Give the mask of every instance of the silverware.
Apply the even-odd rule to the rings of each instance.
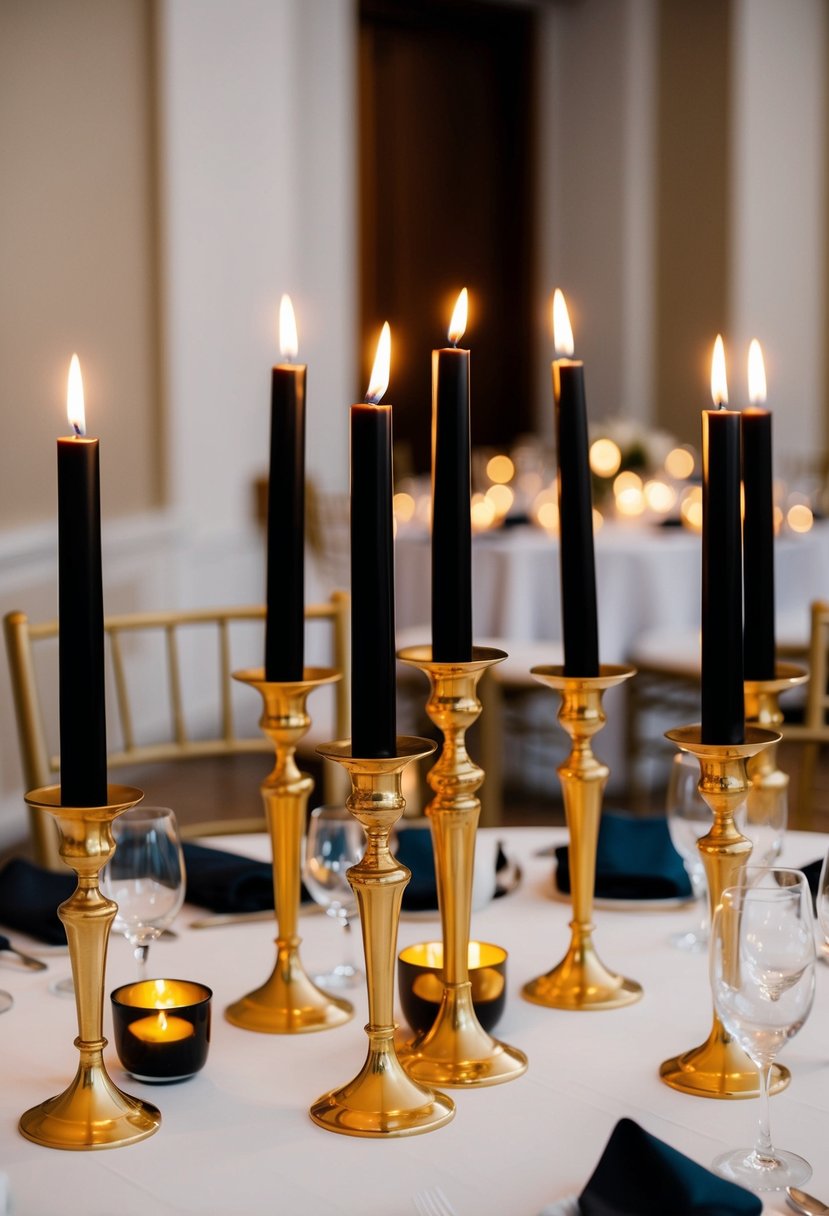
[[[41,960],[26,954],[13,947],[6,936],[0,934],[0,952],[4,951],[12,953],[19,959],[23,966],[33,970],[43,970],[47,969],[47,964]]]
[[[806,1192],[794,1187],[787,1187],[787,1201],[792,1208],[803,1216],[829,1216],[829,1206]]]
[[[229,925],[268,921],[272,921],[275,915],[274,909],[267,910],[233,913],[219,913],[206,916],[189,922],[189,928],[194,929],[204,929]]]

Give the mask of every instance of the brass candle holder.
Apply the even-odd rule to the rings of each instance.
[[[440,757],[426,778],[435,795],[426,812],[431,824],[443,942],[443,991],[437,1016],[431,1028],[397,1049],[408,1075],[428,1084],[462,1087],[491,1085],[518,1077],[528,1069],[525,1054],[493,1038],[480,1024],[473,1005],[468,964],[475,840],[481,805],[476,795],[485,774],[469,757],[464,734],[482,712],[476,688],[485,670],[507,657],[504,651],[487,647],[473,647],[471,662],[433,662],[431,647],[411,647],[400,652],[398,658],[426,673],[431,683],[431,694],[426,706],[429,717],[442,731],[444,742]]]
[[[18,1124],[23,1137],[45,1147],[75,1150],[105,1149],[135,1143],[153,1134],[161,1124],[161,1113],[151,1104],[123,1093],[108,1076],[102,1057],[108,1041],[103,1036],[104,975],[108,939],[118,906],[99,891],[98,874],[115,850],[111,826],[116,817],[138,803],[144,795],[139,789],[109,784],[107,806],[74,808],[60,805],[60,786],[38,788],[25,796],[28,807],[53,814],[60,830],[60,856],[77,876],[78,886],[57,912],[65,927],[72,969],[79,1032],[75,1042],[80,1058],[76,1076],[65,1091],[24,1112]]]
[[[271,976],[262,986],[240,998],[225,1010],[226,1020],[241,1028],[263,1033],[282,1034],[308,1033],[340,1025],[352,1018],[352,1004],[320,990],[305,973],[299,955],[301,940],[297,933],[301,878],[301,853],[308,797],[313,787],[312,777],[299,771],[294,757],[297,744],[309,729],[311,721],[305,706],[310,691],[341,678],[335,669],[307,667],[302,681],[280,682],[265,680],[262,668],[234,672],[234,678],[258,690],[264,700],[260,727],[275,746],[275,767],[261,784],[272,850],[277,956]]]
[[[621,666],[602,665],[597,677],[566,677],[562,666],[532,667],[531,674],[540,682],[562,693],[558,720],[573,742],[569,758],[557,769],[561,782],[569,840],[572,910],[571,941],[565,957],[553,970],[525,984],[521,994],[530,1002],[553,1008],[571,1010],[594,1010],[619,1008],[640,1000],[643,988],[635,981],[609,971],[594,952],[592,916],[597,842],[603,793],[610,770],[593,755],[591,741],[607,720],[601,703],[604,691],[633,676],[633,669]]]
[[[787,819],[787,805],[789,778],[777,765],[778,744],[775,740],[747,761],[746,769],[749,781],[746,822],[747,826],[772,823],[777,817],[784,825]],[[785,717],[779,705],[779,697],[788,690],[803,684],[808,680],[808,672],[797,664],[777,663],[774,679],[760,681],[746,680],[744,684],[745,698],[745,715],[747,723],[778,733]],[[780,810],[780,802],[787,804]]]
[[[406,804],[401,792],[401,773],[410,762],[426,757],[435,750],[435,744],[422,738],[399,736],[396,756],[384,758],[354,758],[350,741],[333,742],[317,749],[325,758],[339,762],[351,776],[352,792],[345,805],[366,830],[365,857],[348,871],[348,877],[359,906],[366,965],[369,1017],[366,1028],[369,1044],[366,1061],[357,1076],[347,1084],[320,1097],[310,1108],[311,1119],[327,1130],[354,1136],[393,1138],[430,1131],[447,1123],[454,1116],[454,1102],[444,1094],[428,1089],[406,1074],[395,1051],[393,1006],[396,941],[402,896],[411,874],[390,852],[389,837]]]
[[[700,726],[694,725],[665,733],[667,738],[699,760],[701,775],[698,792],[714,814],[711,830],[697,842],[707,876],[709,904],[712,917],[721,900],[723,891],[738,882],[740,872],[751,854],[752,845],[737,829],[733,816],[747,796],[746,762],[780,740],[779,732],[748,726],[744,744],[702,744]],[[665,1061],[660,1068],[660,1077],[667,1085],[681,1092],[702,1097],[732,1099],[756,1097],[760,1092],[757,1068],[728,1033],[715,1011],[712,1028],[704,1043]],[[789,1071],[776,1063],[772,1068],[770,1092],[777,1092],[789,1082]]]

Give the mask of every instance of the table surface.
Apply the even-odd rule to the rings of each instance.
[[[567,948],[569,905],[553,897],[550,857],[537,855],[567,837],[563,829],[492,830],[523,869],[523,882],[515,893],[494,901],[473,916],[473,937],[498,942],[509,950],[509,1005],[496,1033],[529,1055],[529,1071],[517,1081],[477,1091],[451,1091],[458,1108],[452,1124],[430,1134],[381,1142],[326,1133],[309,1121],[307,1107],[321,1093],[352,1078],[365,1059],[365,990],[354,993],[355,1018],[343,1028],[302,1036],[265,1036],[233,1028],[222,1016],[223,1008],[269,976],[274,961],[273,924],[255,923],[197,931],[187,927],[197,912],[186,906],[176,924],[177,939],[158,942],[150,950],[150,974],[204,981],[214,989],[213,1034],[207,1067],[198,1076],[179,1084],[151,1087],[125,1076],[110,1045],[104,1056],[116,1084],[159,1105],[164,1121],[156,1136],[127,1148],[97,1152],[62,1152],[34,1146],[17,1133],[17,1120],[24,1109],[65,1088],[76,1068],[74,1004],[50,993],[50,984],[69,969],[66,954],[52,954],[47,972],[31,973],[0,965],[0,986],[13,991],[15,1004],[0,1020],[1,1075],[0,1168],[8,1177],[16,1216],[178,1216],[188,1213],[252,1216],[272,1212],[310,1216],[413,1216],[415,1192],[440,1185],[460,1216],[532,1216],[554,1200],[580,1192],[619,1117],[626,1116],[704,1165],[725,1149],[753,1142],[757,1111],[751,1101],[716,1101],[680,1095],[664,1086],[656,1075],[660,1061],[705,1039],[711,1023],[706,957],[686,955],[668,946],[668,937],[694,920],[695,908],[596,912],[596,945],[605,963],[643,983],[644,999],[626,1009],[584,1014],[541,1009],[520,999],[521,984],[554,966]],[[773,1141],[804,1155],[815,1168],[808,1190],[829,1200],[829,1039],[826,1035],[829,967],[818,965],[816,1006],[808,1023],[782,1054],[793,1081],[771,1104]],[[301,916],[302,957],[308,971],[327,969],[339,959],[339,929],[313,909]],[[783,862],[800,866],[823,855],[829,837],[793,832],[786,842]],[[112,938],[105,991],[133,978],[131,950],[123,939]],[[400,946],[440,935],[438,918],[401,920]],[[264,837],[224,839],[224,848],[267,856]],[[781,1196],[767,1199],[764,1213],[790,1213]],[[105,1034],[111,1028],[108,999],[105,1003]]]

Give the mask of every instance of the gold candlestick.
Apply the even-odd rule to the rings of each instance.
[[[777,766],[777,742],[772,742],[747,761],[746,768],[749,780],[746,820],[747,830],[753,824],[761,825],[773,823],[777,819],[784,828],[788,817],[787,807],[789,776]],[[808,681],[808,672],[796,664],[776,663],[775,679],[758,681],[746,680],[744,685],[745,695],[745,715],[747,723],[778,733],[783,722],[784,716],[779,704],[781,694]]]
[[[39,788],[25,795],[28,806],[54,815],[60,830],[60,856],[77,875],[78,886],[57,912],[66,929],[73,977],[79,1034],[74,1043],[81,1055],[75,1078],[65,1091],[24,1112],[18,1124],[23,1137],[46,1147],[76,1150],[103,1149],[134,1143],[151,1135],[160,1127],[161,1115],[155,1106],[122,1092],[108,1076],[102,1057],[108,1041],[103,1036],[104,975],[107,945],[117,906],[100,892],[97,876],[115,850],[111,826],[116,817],[142,800],[143,792],[130,786],[108,785],[108,806],[75,808],[60,805],[60,786]]]
[[[721,900],[723,891],[738,882],[740,872],[751,854],[752,845],[736,828],[733,815],[747,796],[746,762],[780,740],[780,733],[756,727],[747,727],[745,743],[724,745],[702,743],[700,726],[694,725],[665,733],[667,738],[699,760],[701,774],[698,791],[713,813],[714,821],[709,832],[697,841],[707,878],[709,904],[712,917]],[[681,1092],[703,1097],[731,1099],[755,1097],[760,1093],[757,1068],[727,1032],[715,1011],[711,1032],[704,1043],[665,1061],[660,1068],[660,1077],[669,1086]],[[770,1092],[777,1092],[788,1083],[789,1075],[787,1068],[774,1064]]]
[[[468,963],[475,839],[481,804],[475,793],[484,780],[484,771],[471,760],[466,749],[465,733],[482,712],[476,689],[486,669],[506,658],[505,652],[492,648],[474,646],[471,662],[433,662],[431,647],[413,647],[400,651],[399,658],[429,675],[432,691],[426,707],[429,717],[440,729],[445,740],[440,757],[426,778],[435,795],[426,812],[431,824],[444,949],[442,998],[433,1027],[397,1049],[407,1074],[428,1084],[462,1087],[490,1085],[518,1077],[528,1069],[526,1055],[494,1038],[480,1026],[472,1001]]]
[[[341,678],[335,669],[306,667],[302,682],[265,681],[262,668],[235,672],[234,678],[258,690],[264,700],[260,727],[274,745],[276,758],[274,769],[261,785],[272,849],[277,958],[270,978],[260,987],[237,1000],[225,1010],[225,1018],[238,1027],[263,1033],[292,1034],[318,1031],[343,1024],[353,1016],[352,1004],[320,990],[305,973],[299,955],[301,940],[297,933],[301,878],[301,852],[308,798],[313,786],[312,778],[298,769],[295,759],[296,745],[312,724],[305,706],[310,691]]]
[[[531,674],[540,682],[562,693],[559,721],[574,743],[568,759],[557,769],[561,782],[569,840],[572,909],[571,942],[565,957],[553,970],[527,983],[521,992],[528,1001],[553,1008],[572,1010],[614,1009],[640,1000],[643,988],[635,981],[608,971],[594,950],[592,916],[597,843],[603,792],[610,772],[592,753],[591,740],[607,721],[602,706],[602,693],[634,675],[633,669],[602,664],[598,677],[567,677],[560,666],[532,667]]]
[[[431,754],[436,746],[426,739],[400,736],[397,740],[397,755],[385,758],[360,758],[352,756],[350,740],[331,743],[319,748],[320,754],[343,765],[352,779],[352,792],[345,805],[365,829],[367,841],[364,858],[347,873],[358,902],[366,963],[369,1015],[366,1031],[369,1042],[368,1054],[362,1069],[351,1082],[320,1097],[310,1108],[311,1119],[328,1130],[348,1135],[386,1138],[416,1134],[439,1128],[454,1116],[454,1102],[441,1093],[427,1089],[406,1074],[397,1055],[394,1042],[393,996],[397,930],[403,892],[411,873],[389,851],[389,834],[406,805],[401,792],[401,773],[410,762]]]

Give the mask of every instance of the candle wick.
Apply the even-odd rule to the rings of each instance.
[[[82,437],[82,432],[80,427],[77,422],[73,422],[73,430],[76,437]]]

